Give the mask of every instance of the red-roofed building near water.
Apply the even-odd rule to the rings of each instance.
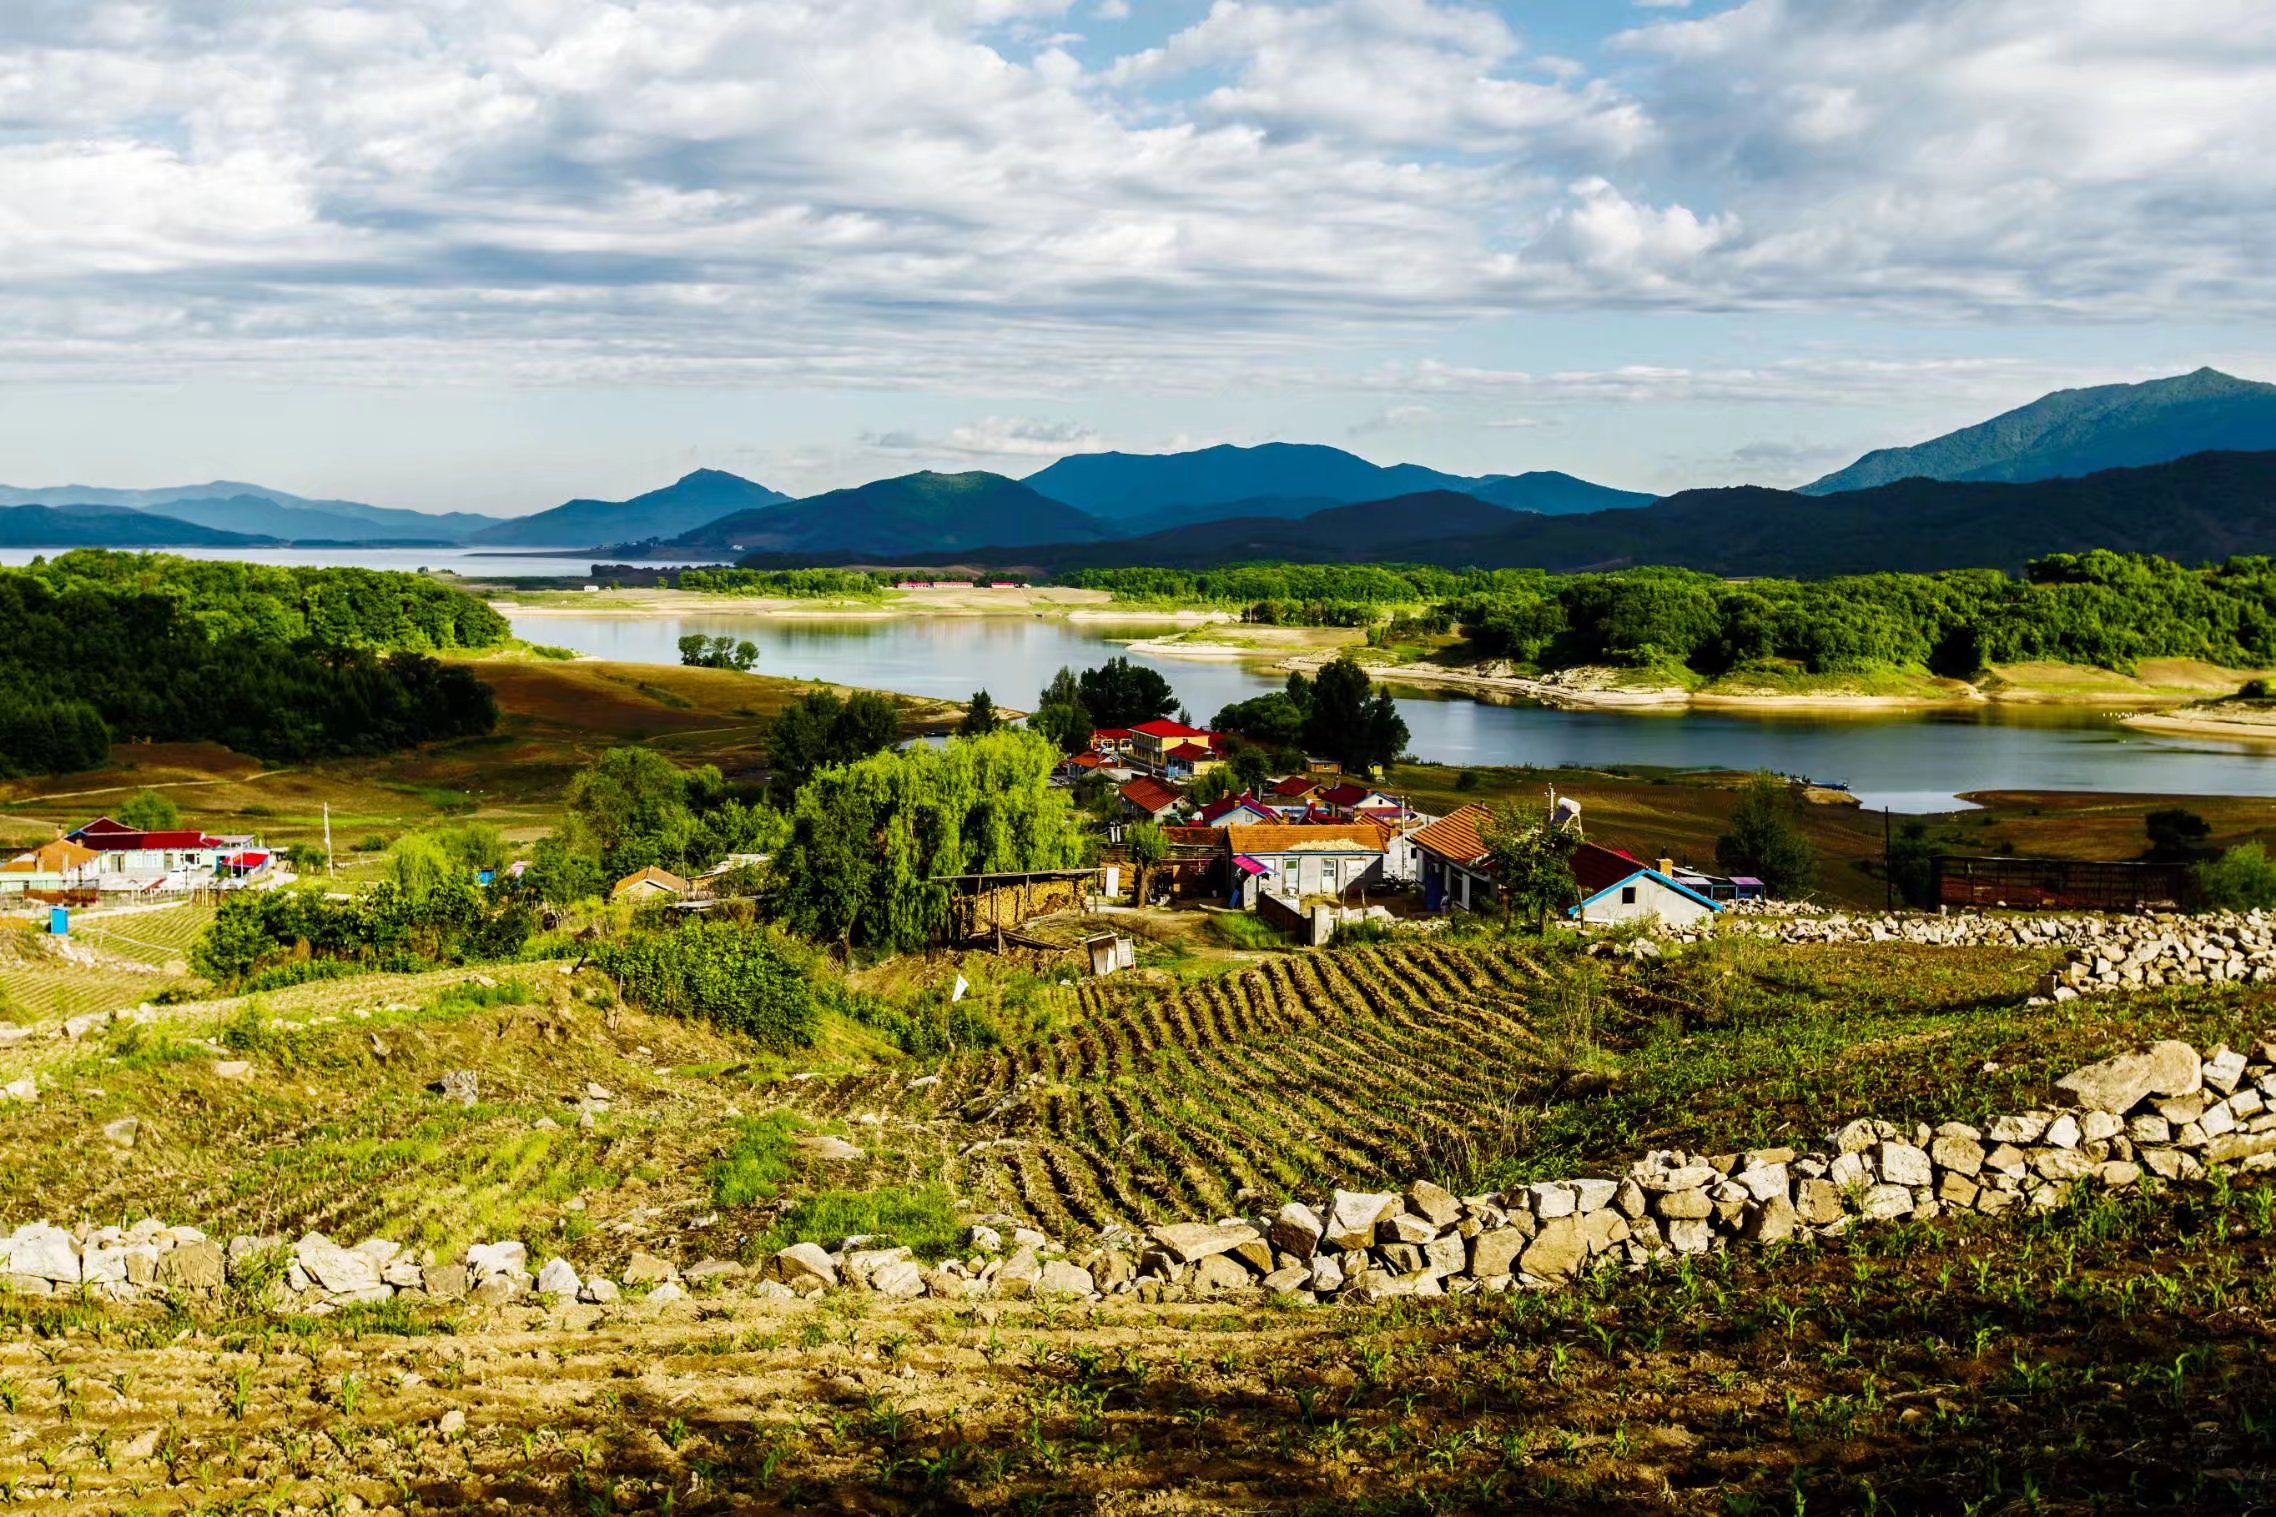
[[[1194,764],[1213,764],[1223,740],[1217,734],[1166,719],[1141,724],[1130,729],[1130,756],[1140,767],[1158,774],[1168,773],[1174,760],[1195,773]]]

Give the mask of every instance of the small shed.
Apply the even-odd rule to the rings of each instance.
[[[1013,932],[1038,917],[1085,907],[1088,882],[1097,876],[1093,869],[977,873],[935,877],[934,882],[948,887],[948,930],[953,941],[972,942]]]
[[[1135,963],[1134,939],[1106,932],[1083,939],[1083,947],[1088,957],[1091,973],[1098,978],[1133,968]]]
[[[689,881],[656,866],[647,866],[617,882],[611,890],[610,901],[665,899],[683,899],[691,892]]]

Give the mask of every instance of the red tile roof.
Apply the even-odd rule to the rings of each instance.
[[[1319,798],[1331,806],[1350,808],[1375,793],[1370,787],[1346,782],[1333,787],[1323,792]]]
[[[1208,739],[1214,735],[1203,729],[1194,728],[1172,720],[1159,719],[1138,725],[1130,731],[1136,734],[1165,739]]]
[[[221,840],[206,835],[194,828],[159,831],[109,831],[81,834],[81,840],[86,846],[102,851],[177,851],[221,846]]]
[[[1245,793],[1240,795],[1225,797],[1204,807],[1199,814],[1203,822],[1214,823],[1220,818],[1245,808],[1262,817],[1270,817],[1273,813],[1251,794]]]
[[[1132,736],[1131,730],[1126,728],[1103,728],[1092,730],[1091,740],[1094,745],[1102,740],[1125,740]]]
[[[1205,743],[1184,742],[1165,750],[1165,757],[1193,760],[1212,759],[1215,755],[1215,750]]]
[[[1319,788],[1317,781],[1304,776],[1291,776],[1275,782],[1271,789],[1271,794],[1278,797],[1289,798],[1301,797],[1310,794]]]
[[[1165,783],[1149,776],[1141,776],[1124,783],[1119,792],[1122,798],[1151,815],[1158,815],[1169,809],[1182,799],[1181,793]]]
[[[1585,842],[1577,847],[1570,861],[1571,870],[1584,895],[1593,895],[1631,876],[1647,865],[1621,850]]]

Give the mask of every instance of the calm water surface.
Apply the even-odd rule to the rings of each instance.
[[[1867,805],[1905,811],[1944,809],[1962,792],[1992,789],[2053,789],[2182,794],[2276,793],[2276,750],[2131,733],[2100,712],[2014,708],[1852,716],[1574,711],[1416,690],[1399,700],[1418,758],[1449,763],[1768,769],[1850,786]],[[1094,665],[1120,650],[1113,643],[1156,634],[1162,629],[1011,616],[876,619],[795,619],[725,613],[634,617],[525,615],[512,618],[518,636],[620,661],[677,663],[677,638],[690,632],[748,638],[761,648],[761,672],[960,700],[983,687],[1002,704],[1028,710],[1058,667]],[[1204,722],[1229,703],[1278,687],[1285,678],[1249,665],[1138,657],[1169,679],[1196,718]]]

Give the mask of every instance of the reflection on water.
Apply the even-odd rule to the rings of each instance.
[[[1851,787],[1866,804],[1905,812],[1946,808],[1960,792],[2008,789],[2098,790],[2182,794],[2262,794],[2276,786],[2276,763],[2250,746],[2157,737],[2120,729],[2109,714],[2073,708],[1994,706],[1916,713],[1579,711],[1402,690],[1399,702],[1418,758],[1447,763],[1767,769]],[[1058,667],[1094,665],[1119,650],[1110,644],[1161,630],[1021,616],[819,619],[701,614],[627,617],[517,616],[514,629],[526,639],[625,661],[674,663],[683,633],[730,634],[759,644],[761,672],[961,700],[983,687],[1001,704],[1028,710]],[[1196,719],[1205,722],[1225,705],[1279,686],[1284,678],[1249,665],[1140,657],[1170,680]]]

